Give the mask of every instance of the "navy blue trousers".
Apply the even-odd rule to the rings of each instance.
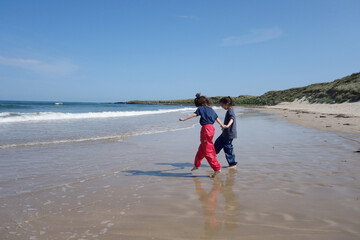
[[[233,166],[237,164],[237,163],[235,160],[235,155],[233,151],[233,147],[232,143],[233,139],[227,139],[221,134],[216,140],[214,144],[215,150],[217,155],[222,149],[223,149],[225,153],[225,156],[228,162],[229,166]]]

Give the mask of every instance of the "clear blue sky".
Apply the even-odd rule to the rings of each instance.
[[[360,71],[360,0],[271,0],[226,1],[168,0],[78,1],[31,1],[1,0],[0,8],[0,100],[96,101],[118,101],[136,99],[169,99],[192,98],[198,91],[208,96],[225,95],[237,96],[243,94],[260,95],[269,90],[278,90],[332,80]]]

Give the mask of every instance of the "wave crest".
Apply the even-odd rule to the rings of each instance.
[[[98,112],[76,113],[49,112],[36,112],[28,113],[10,112],[6,112],[0,113],[0,123],[13,123],[35,121],[43,121],[66,120],[91,119],[104,118],[130,117],[137,116],[158,114],[162,114],[175,112],[192,111],[195,109],[193,108],[180,108],[178,109],[163,109],[148,111],[130,111]]]

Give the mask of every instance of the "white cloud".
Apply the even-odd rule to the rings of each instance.
[[[235,46],[251,44],[256,43],[263,42],[278,38],[283,34],[282,30],[278,28],[269,28],[265,29],[257,29],[251,30],[250,34],[246,34],[241,36],[235,36],[224,38],[221,45],[224,46]]]
[[[13,58],[8,58],[1,56],[0,57],[0,64],[5,65],[11,66],[18,67],[29,70],[39,73],[55,73],[62,74],[69,73],[75,71],[78,67],[75,65],[71,63],[64,61],[57,61],[50,63],[48,63],[33,59]]]

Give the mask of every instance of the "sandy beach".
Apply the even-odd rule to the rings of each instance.
[[[359,153],[354,152],[359,148],[360,135],[322,131],[291,124],[270,114],[254,109],[236,108],[239,138],[233,142],[238,163],[238,169],[225,169],[213,180],[207,176],[212,172],[205,159],[199,171],[190,172],[199,142],[199,125],[185,130],[129,137],[119,141],[114,140],[59,144],[4,149],[0,149],[1,163],[2,174],[1,185],[2,197],[0,201],[0,239],[7,239],[216,239],[239,239],[252,240],[277,239],[355,240],[360,238],[360,191],[359,176],[360,168]],[[222,151],[218,156],[221,165],[226,166],[226,160]],[[37,168],[48,169],[42,174],[31,174]],[[220,117],[224,115],[224,110],[217,110]],[[216,137],[221,130],[216,126]],[[24,161],[33,163],[25,166]]]
[[[268,112],[273,113],[280,117],[285,118],[291,123],[323,130],[341,132],[352,134],[360,134],[360,102],[336,104],[311,104],[306,101],[295,101],[290,103],[286,102],[273,106],[260,107]]]

